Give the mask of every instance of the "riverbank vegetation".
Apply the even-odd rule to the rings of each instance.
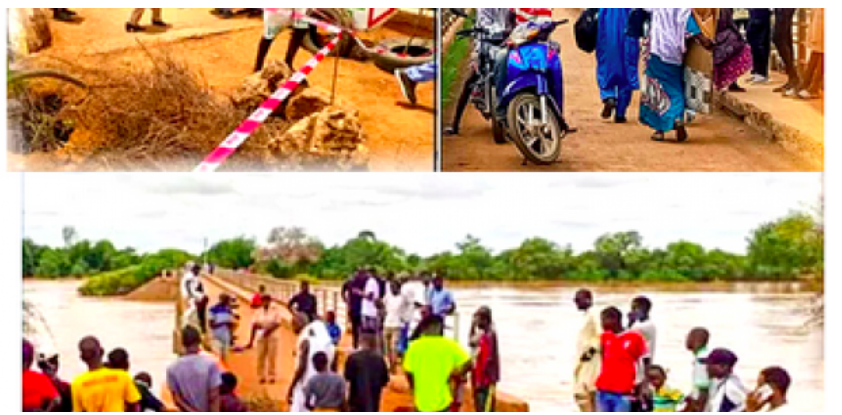
[[[342,280],[361,267],[373,267],[384,273],[433,272],[455,281],[543,281],[644,282],[793,281],[810,277],[819,285],[823,276],[824,233],[820,213],[796,212],[781,219],[760,225],[748,236],[746,254],[736,254],[686,241],[678,241],[661,248],[646,247],[643,236],[635,231],[611,233],[598,238],[591,249],[581,252],[544,238],[532,238],[511,249],[495,253],[478,239],[469,235],[452,250],[424,258],[380,239],[372,232],[365,231],[341,245],[327,246],[298,227],[272,229],[265,245],[252,238],[242,237],[218,242],[200,256],[221,268],[246,269],[284,279],[298,278],[304,275],[323,280]],[[169,269],[174,269],[197,257],[178,250],[164,250],[156,253],[141,255],[130,249],[117,250],[109,241],[75,241],[75,230],[66,228],[64,248],[41,247],[30,240],[23,241],[24,274],[41,278],[89,277],[80,290],[85,295],[119,295],[129,292]]]

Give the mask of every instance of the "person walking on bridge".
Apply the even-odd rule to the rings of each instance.
[[[87,365],[88,371],[76,377],[71,384],[71,391],[74,412],[138,412],[141,396],[130,375],[124,370],[108,368],[104,364],[103,360],[105,352],[97,338],[93,337],[85,337],[79,343],[80,359]]]
[[[308,323],[315,321],[318,317],[318,300],[310,291],[310,284],[306,281],[302,281],[300,285],[300,290],[289,302],[288,307],[293,313],[297,312],[306,315],[308,319]]]
[[[296,323],[294,329],[298,335],[297,354],[297,363],[294,376],[287,393],[287,401],[291,404],[290,408],[291,412],[309,412],[305,391],[305,387],[312,378],[319,373],[313,364],[314,358],[317,354],[322,353],[328,357],[328,365],[332,370],[336,370],[335,348],[326,326],[322,321],[315,321],[301,328],[300,322]]]
[[[220,412],[220,388],[222,383],[221,372],[217,363],[201,354],[202,337],[200,332],[193,327],[185,327],[181,334],[184,351],[182,356],[167,368],[167,384],[177,407],[181,412]]]
[[[227,363],[228,359],[228,353],[232,346],[232,339],[234,326],[236,322],[234,312],[231,306],[231,297],[226,292],[219,295],[219,302],[210,308],[209,322],[212,335],[212,349],[219,357],[222,361]]]
[[[276,369],[276,362],[280,337],[280,330],[282,318],[279,310],[274,305],[271,295],[264,295],[261,301],[262,307],[254,313],[251,333],[249,342],[246,348],[249,349],[253,348],[255,340],[257,341],[258,351],[258,358],[257,367],[258,377],[261,384],[268,382],[272,385],[275,381]]]

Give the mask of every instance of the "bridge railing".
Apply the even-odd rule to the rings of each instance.
[[[291,298],[300,291],[300,282],[276,279],[265,275],[249,274],[241,274],[228,270],[217,270],[215,276],[227,282],[252,291],[256,293],[261,285],[266,287],[267,291],[274,299],[282,304],[287,304]],[[336,286],[319,284],[311,284],[310,292],[318,299],[318,313],[323,316],[328,311],[334,311],[337,318],[337,324],[350,330],[350,322],[348,318],[347,305],[344,301],[341,294],[341,288]],[[461,327],[459,314],[447,318],[446,331],[448,335],[458,341]]]

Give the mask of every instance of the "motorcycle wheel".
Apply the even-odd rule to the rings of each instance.
[[[513,99],[508,108],[507,115],[509,132],[516,146],[527,160],[538,165],[549,165],[555,163],[559,159],[561,152],[562,130],[556,114],[548,108],[547,118],[548,122],[547,126],[542,126],[540,120],[542,119],[540,98],[532,93],[521,93]]]

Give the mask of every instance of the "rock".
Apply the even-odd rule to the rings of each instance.
[[[327,107],[320,112],[314,113],[304,117],[283,133],[271,137],[267,146],[273,156],[290,162],[301,163],[314,166],[320,169],[339,170],[347,170],[364,168],[368,166],[369,158],[368,149],[364,146],[365,136],[356,111],[350,111],[336,107]]]
[[[232,101],[237,108],[243,109],[254,110],[274,93],[287,79],[293,75],[292,71],[283,61],[277,60],[268,63],[261,72],[254,73],[244,78],[240,85],[236,88],[231,97]],[[288,101],[302,92],[305,88],[303,86],[296,89]]]
[[[261,73],[255,73],[245,78],[233,93],[231,97],[232,101],[237,108],[242,108],[253,109],[257,107],[267,99],[271,94],[267,83],[262,77]]]
[[[358,118],[358,111],[352,109],[342,99],[336,99],[332,105],[330,92],[320,88],[312,87],[304,90],[292,98],[290,100],[285,113],[288,120],[299,120],[311,114],[320,112],[329,106],[341,108],[346,111],[353,112]]]

